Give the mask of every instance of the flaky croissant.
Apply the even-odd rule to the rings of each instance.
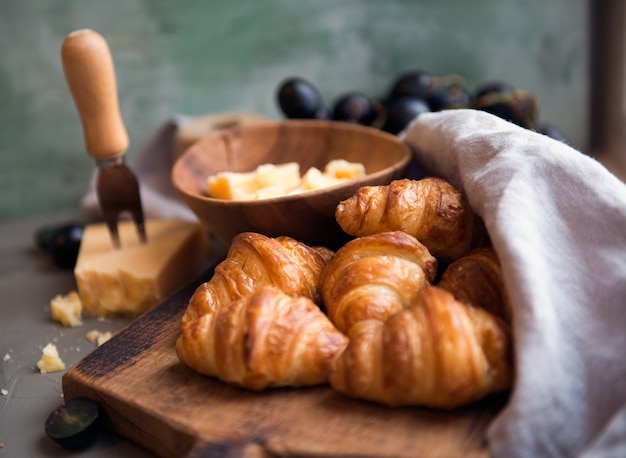
[[[361,236],[390,231],[403,231],[415,237],[427,247],[433,256],[444,262],[459,258],[471,249],[488,243],[488,237],[481,218],[475,214],[460,191],[443,179],[433,177],[419,180],[404,179],[396,180],[385,186],[368,186],[360,188],[353,196],[339,203],[336,209],[335,216],[338,223],[345,232],[353,236]]]
[[[509,324],[511,323],[511,310],[498,257],[493,247],[482,247],[474,250],[448,265],[442,275],[438,285],[452,293],[458,301],[480,307],[497,316]]]
[[[331,320],[339,330],[345,333],[357,322],[367,319],[377,319],[382,320],[408,306],[415,298],[419,290],[433,281],[437,270],[437,261],[417,239],[403,232],[395,231],[356,238],[348,242],[338,250],[328,263],[320,278],[320,290],[323,304]]]
[[[186,310],[180,322],[185,323],[213,311],[221,305],[246,296],[259,287],[266,285],[274,285],[287,294],[295,296],[302,295],[319,302],[318,285],[321,274],[333,252],[323,247],[311,247],[292,238],[284,236],[273,238],[257,233],[247,232],[235,236],[225,259],[217,265],[211,279],[198,287],[190,299]]]
[[[511,340],[509,331],[502,321],[482,309],[460,303],[448,292],[433,285],[421,290],[417,300],[409,307],[384,321],[372,320],[359,322],[350,330],[348,346],[333,362],[329,379],[331,387],[351,397],[369,400],[390,406],[413,405],[450,409],[476,401],[488,394],[509,389],[512,381]]]
[[[261,390],[267,387],[290,386],[305,386],[326,383],[331,360],[347,345],[347,337],[337,330],[315,303],[308,298],[288,296],[275,287],[266,286],[243,298],[186,323],[181,326],[181,334],[175,346],[179,359],[197,372],[217,377],[224,382],[253,390]]]

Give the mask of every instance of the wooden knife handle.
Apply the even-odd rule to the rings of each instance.
[[[61,54],[65,77],[81,119],[87,152],[95,159],[108,159],[123,154],[128,148],[129,138],[120,113],[114,64],[109,47],[105,39],[97,32],[87,29],[82,29],[70,33],[63,41]]]

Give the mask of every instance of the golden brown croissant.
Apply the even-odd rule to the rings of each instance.
[[[438,285],[452,293],[457,300],[474,306],[481,307],[502,319],[507,323],[511,324],[511,310],[498,257],[493,247],[482,247],[474,250],[450,264],[443,273]]]
[[[419,290],[434,280],[437,268],[437,261],[417,239],[403,232],[396,231],[355,238],[339,248],[324,270],[320,282],[320,289],[323,304],[331,320],[339,330],[345,333],[357,322],[366,319],[377,319],[382,320],[408,306],[416,296]]]
[[[241,299],[233,302],[226,307],[221,307],[181,326],[181,334],[175,347],[180,360],[198,372],[218,378],[230,384],[254,390],[261,390],[267,387],[288,386],[305,386],[326,383],[331,360],[347,345],[347,337],[337,330],[315,303],[305,297],[292,297],[271,286],[266,286]]]
[[[403,231],[415,237],[427,247],[433,256],[443,262],[457,259],[473,248],[484,245],[489,241],[481,218],[474,213],[460,191],[441,178],[426,178],[421,180],[402,179],[393,181],[387,186],[368,186],[360,188],[353,196],[339,203],[335,213],[336,220],[345,232],[353,236],[360,236],[389,231]]]
[[[408,308],[392,316],[385,321],[369,320],[356,324],[349,333],[350,344],[333,362],[329,380],[333,388],[349,396],[373,401],[390,406],[417,405],[450,409],[476,401],[490,393],[509,389],[512,381],[511,342],[509,331],[502,321],[482,309],[460,303],[448,292],[434,285],[422,289],[416,301]]]
[[[271,238],[258,233],[246,232],[234,237],[230,248],[224,261],[217,265],[211,279],[198,287],[192,296],[182,319],[182,324],[212,311],[221,305],[246,296],[259,287],[266,285],[274,285],[287,294],[295,296],[302,295],[319,302],[318,290],[319,278],[333,252],[322,247],[312,247],[286,236]]]

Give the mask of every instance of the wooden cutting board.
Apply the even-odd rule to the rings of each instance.
[[[489,456],[484,434],[491,421],[506,402],[506,396],[493,396],[473,405],[449,411],[420,408],[389,408],[364,401],[349,399],[326,386],[292,389],[273,389],[258,393],[231,387],[217,380],[198,374],[178,361],[174,348],[178,333],[178,323],[195,288],[212,275],[210,271],[125,328],[70,369],[63,377],[63,390],[66,401],[83,395],[99,403],[107,414],[108,423],[116,432],[161,457],[187,456],[192,457],[262,457],[285,456],[320,457],[484,457]]]

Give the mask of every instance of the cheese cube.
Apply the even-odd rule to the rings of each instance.
[[[130,221],[121,221],[118,226],[121,243],[121,249],[113,248],[107,226],[103,224],[86,225],[74,272],[85,315],[105,316],[120,315],[136,316],[152,308],[199,273],[200,268],[206,260],[209,252],[208,240],[199,223],[183,221],[149,220],[145,222],[148,241],[145,245],[138,240],[134,223]]]
[[[365,175],[365,166],[361,163],[354,163],[341,159],[332,160],[325,166],[324,174],[330,177],[341,179],[351,179],[361,177]]]
[[[334,185],[343,181],[333,176],[329,176],[323,173],[318,169],[314,167],[310,167],[307,171],[303,176],[301,186],[302,190],[314,190]]]
[[[272,164],[264,164],[259,166],[256,170],[256,178],[259,190],[263,188],[281,186],[286,190],[290,190],[297,187],[300,183],[300,171],[299,164],[295,162],[276,165]]]
[[[221,172],[208,178],[208,193],[211,197],[229,200],[245,200],[250,198],[258,189],[257,181],[255,172],[242,173],[232,172]]]

